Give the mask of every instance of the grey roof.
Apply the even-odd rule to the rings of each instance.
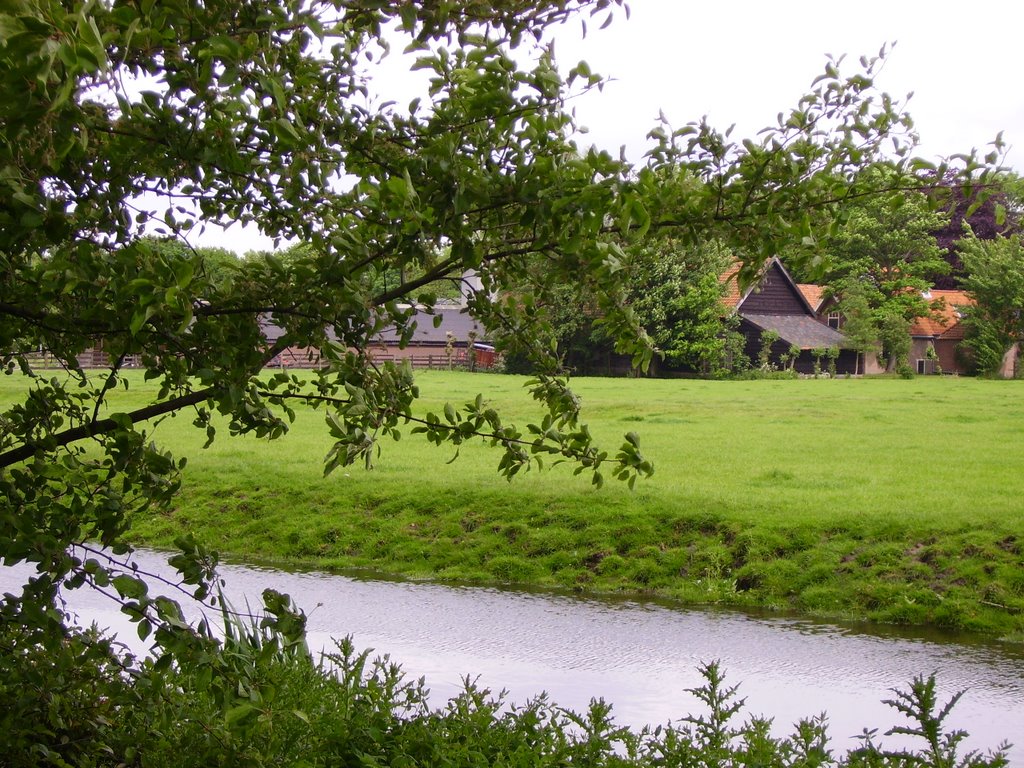
[[[843,348],[847,346],[846,337],[841,333],[809,316],[803,315],[766,315],[742,313],[742,317],[763,330],[773,330],[779,333],[781,340],[798,346],[802,349],[826,348],[836,346]]]
[[[416,309],[413,319],[417,326],[413,336],[413,343],[445,345],[447,338],[446,333],[450,332],[457,342],[466,342],[470,332],[475,332],[477,340],[483,340],[484,330],[467,312],[463,306],[436,306],[433,315],[422,309]],[[377,340],[387,344],[397,343],[398,337],[397,331],[392,325],[378,335]],[[434,328],[435,315],[442,318],[439,326]]]
[[[413,320],[416,324],[412,343],[433,346],[445,346],[447,339],[446,333],[451,332],[457,344],[462,345],[466,343],[470,332],[475,331],[478,342],[485,338],[485,331],[467,312],[465,308],[457,305],[438,305],[432,314],[423,309],[415,309]],[[270,317],[262,316],[260,322],[264,336],[268,342],[273,343],[282,335],[282,329]],[[388,326],[375,337],[375,342],[387,345],[398,344],[398,332],[394,326]],[[441,324],[437,327],[433,326],[435,316],[441,316]],[[335,340],[336,336],[332,329],[328,329],[328,337]]]

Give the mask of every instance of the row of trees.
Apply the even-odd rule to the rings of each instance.
[[[1001,368],[1008,350],[1021,340],[1020,310],[1024,307],[1024,259],[1016,232],[1024,206],[1019,178],[1010,174],[997,179],[972,211],[962,188],[945,184],[930,190],[895,190],[851,204],[840,227],[815,247],[822,259],[805,267],[797,277],[824,285],[844,317],[843,329],[852,347],[864,354],[878,354],[893,369],[908,356],[911,324],[941,308],[938,301],[926,298],[931,288],[955,287],[966,291],[977,304],[963,310],[968,331],[964,350],[980,373],[993,373]],[[621,242],[625,259],[620,275],[626,301],[655,349],[662,367],[714,376],[740,373],[753,363],[743,353],[744,338],[735,331],[736,318],[723,311],[721,301],[726,286],[720,278],[737,257],[718,240],[687,249],[671,232],[656,231],[637,242]],[[564,367],[580,373],[607,371],[616,341],[605,332],[592,295],[581,301],[576,289],[564,286],[548,309]],[[172,238],[149,238],[150,245],[175,260],[197,259],[210,281],[218,285],[233,280],[242,267],[236,254],[223,248],[191,248]],[[288,263],[310,255],[309,245],[297,245],[278,252],[245,253],[241,261],[275,259]],[[428,287],[436,298],[455,300],[469,295],[461,277],[435,281]],[[376,275],[374,289],[380,292],[423,274],[422,266],[409,275],[393,269]],[[949,233],[954,226],[960,227],[960,237],[952,240]]]
[[[942,309],[942,300],[929,298],[932,288],[955,287],[964,290],[977,304],[964,310],[967,337],[963,350],[980,373],[993,373],[1001,367],[1004,356],[1021,338],[1022,287],[1018,276],[1023,258],[1016,235],[1022,209],[1019,180],[1013,175],[1000,176],[988,189],[966,192],[950,182],[914,189],[900,188],[890,170],[875,167],[865,171],[874,186],[889,190],[851,202],[821,238],[788,245],[781,254],[797,281],[821,284],[843,318],[843,330],[854,350],[886,360],[890,372],[905,364],[911,347],[911,324]],[[622,277],[625,299],[668,369],[727,376],[762,363],[746,358],[742,337],[735,331],[736,319],[721,304],[726,287],[720,277],[739,257],[718,240],[688,249],[670,234],[657,230],[640,241],[626,244]],[[591,301],[576,305],[561,297],[550,307],[556,338],[566,366],[581,373],[611,370],[615,341],[607,335]],[[950,238],[951,228],[959,227],[959,237]]]
[[[1017,177],[1005,176],[995,180],[991,189],[965,194],[962,188],[945,183],[924,191],[893,191],[889,200],[879,197],[862,201],[840,229],[822,245],[828,256],[822,278],[828,294],[835,297],[845,322],[843,330],[853,347],[864,354],[877,354],[887,361],[890,372],[906,362],[910,347],[911,324],[942,309],[944,300],[931,298],[932,288],[959,288],[976,302],[974,307],[962,309],[967,335],[961,351],[980,373],[997,372],[1004,353],[1021,338],[1019,334],[999,333],[998,363],[983,339],[991,336],[989,318],[992,312],[1000,313],[1008,297],[999,297],[979,284],[978,277],[985,272],[1001,271],[998,281],[1007,286],[1014,284],[1013,272],[1003,269],[1008,265],[984,265],[993,247],[1005,253],[1006,237],[1017,229],[1020,212]],[[949,230],[959,226],[959,236],[952,240]]]
[[[718,239],[689,248],[670,232],[660,231],[649,235],[638,242],[623,244],[619,272],[621,300],[633,315],[638,328],[657,354],[657,369],[694,371],[714,376],[736,372],[743,363],[743,337],[735,331],[737,319],[723,312],[721,300],[724,286],[719,277],[736,261],[731,251]],[[552,344],[556,345],[561,363],[566,369],[581,374],[621,372],[630,368],[629,358],[616,353],[616,341],[593,296],[565,286],[540,308],[550,320]],[[528,361],[514,357],[508,363],[512,370],[533,370]]]

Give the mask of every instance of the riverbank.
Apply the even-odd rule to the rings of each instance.
[[[139,543],[165,547],[186,529],[213,548],[245,558],[326,569],[369,568],[410,577],[479,584],[510,583],[596,592],[656,595],[687,603],[790,610],[813,616],[938,626],[982,632],[1015,641],[1024,640],[1024,442],[1019,383],[921,377],[913,380],[723,382],[590,379],[574,381],[593,433],[612,448],[626,431],[637,430],[657,473],[633,492],[610,484],[598,491],[563,467],[529,474],[509,484],[495,474],[497,455],[481,445],[468,445],[451,465],[451,452],[411,438],[386,446],[375,469],[352,468],[321,478],[321,462],[330,444],[319,414],[301,411],[290,435],[274,443],[222,437],[207,451],[196,450],[202,438],[183,418],[161,427],[160,442],[191,459],[174,513],[133,520],[132,537]],[[433,372],[420,375],[425,408],[439,408],[445,396],[457,404],[483,390],[510,416],[524,421],[533,411],[521,378]]]

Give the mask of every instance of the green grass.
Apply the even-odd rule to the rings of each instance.
[[[565,467],[527,474],[509,484],[496,475],[497,452],[469,444],[451,465],[452,449],[431,446],[413,436],[386,445],[374,469],[348,468],[322,479],[322,459],[330,446],[320,413],[302,412],[288,437],[273,443],[223,437],[201,452],[202,436],[185,416],[163,422],[157,433],[162,444],[190,458],[181,495],[173,513],[134,520],[135,541],[162,547],[186,529],[217,549],[240,557],[326,568],[372,568],[413,577],[476,583],[517,583],[587,591],[645,593],[682,601],[797,611],[812,615],[931,625],[988,632],[1017,640],[1024,638],[1024,411],[1019,406],[1024,384],[934,376],[906,381],[889,379],[726,382],[671,380],[580,379],[574,382],[594,434],[613,450],[627,431],[639,431],[643,450],[655,462],[656,474],[632,492],[611,483],[599,491]],[[426,372],[419,375],[425,409],[470,399],[483,390],[511,421],[537,417],[520,377]],[[17,378],[0,382],[0,402],[14,398]],[[138,381],[124,399],[147,387]]]

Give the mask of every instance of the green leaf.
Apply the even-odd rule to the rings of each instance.
[[[258,714],[259,710],[249,702],[245,702],[227,710],[225,717],[226,722],[229,728],[237,728],[243,725],[252,719]]]
[[[110,581],[121,597],[136,600],[143,598],[148,593],[148,587],[141,578],[122,574],[115,577]]]
[[[155,313],[156,309],[153,304],[148,304],[142,307],[137,308],[133,314],[129,324],[129,329],[132,336],[138,335],[142,328],[146,323]]]
[[[184,260],[176,261],[173,266],[176,283],[179,288],[186,288],[193,278],[195,270],[195,266],[191,260]]]
[[[108,417],[111,421],[115,422],[119,429],[126,430],[131,430],[133,426],[133,420],[129,414],[122,412],[112,412]]]
[[[278,137],[283,140],[288,144],[295,146],[300,144],[302,140],[300,135],[291,120],[284,118],[279,118],[274,121]]]

